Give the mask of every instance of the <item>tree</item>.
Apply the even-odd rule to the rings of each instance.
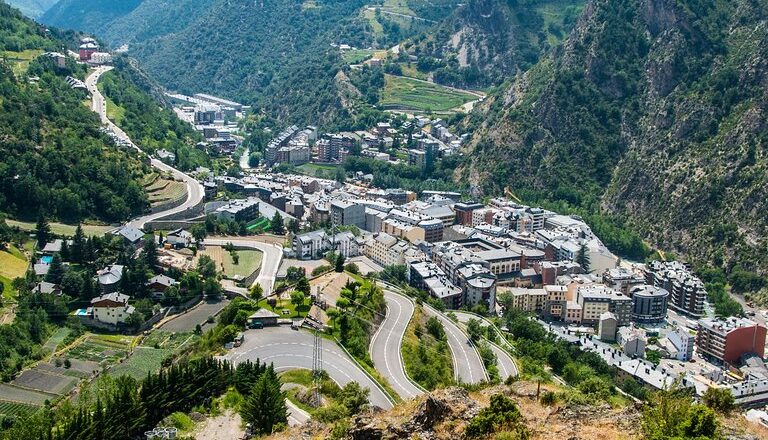
[[[80,263],[84,262],[85,258],[85,249],[86,241],[82,227],[79,223],[74,234],[72,241],[70,256],[71,260],[76,263]]]
[[[491,396],[491,401],[489,406],[483,409],[474,417],[470,421],[466,428],[465,433],[466,437],[471,438],[483,437],[495,432],[504,431],[512,431],[518,434],[515,438],[523,439],[528,438],[530,434],[524,424],[522,423],[523,419],[515,402],[501,394],[496,394]]]
[[[197,271],[202,277],[206,279],[211,278],[215,278],[217,272],[215,263],[210,256],[206,255],[202,255],[198,261],[197,267]]]
[[[195,224],[190,228],[190,232],[193,237],[198,245],[206,238],[208,232],[204,224]]]
[[[300,224],[298,220],[294,218],[289,221],[288,225],[288,229],[291,233],[296,234],[300,231]]]
[[[475,342],[479,341],[484,333],[483,329],[478,319],[471,318],[467,323],[467,331],[472,341]]]
[[[296,307],[296,311],[298,317],[300,313],[299,308],[299,307],[305,303],[306,297],[304,293],[297,290],[295,290],[291,293],[290,297],[291,299],[291,303],[295,305]]]
[[[248,159],[248,163],[249,167],[253,168],[258,167],[259,164],[261,159],[261,154],[258,152],[254,152],[249,155]]]
[[[143,261],[147,266],[151,270],[158,266],[158,253],[156,245],[154,236],[150,236],[152,237],[148,237],[144,240],[144,244],[142,252]]]
[[[283,220],[279,212],[275,212],[270,222],[270,226],[273,233],[277,235],[284,235],[285,231]]]
[[[55,284],[61,284],[64,276],[65,270],[62,260],[59,254],[54,254],[51,261],[48,272],[45,278],[46,281]]]
[[[298,281],[295,287],[295,290],[300,292],[304,294],[305,295],[310,295],[311,291],[311,288],[307,278],[303,276]]]
[[[735,408],[735,400],[733,394],[727,388],[721,388],[709,387],[702,397],[702,402],[708,407],[718,412],[728,414]]]
[[[258,283],[256,283],[251,287],[250,292],[250,297],[255,301],[259,301],[263,296],[264,290],[262,286]]]
[[[52,237],[51,229],[49,224],[47,220],[43,214],[40,214],[36,226],[36,234],[37,244],[39,248],[44,247]]]
[[[581,267],[584,272],[590,272],[590,262],[589,251],[585,243],[580,246],[580,247],[576,257],[576,261]]]
[[[344,271],[345,258],[343,255],[339,254],[336,259],[335,264],[335,272],[340,273]]]
[[[359,413],[366,409],[368,405],[368,399],[370,392],[369,388],[364,388],[357,382],[350,382],[342,388],[337,397],[338,401],[347,408],[349,415],[354,415]]]
[[[256,434],[270,435],[277,428],[287,423],[287,409],[285,403],[285,395],[280,389],[280,382],[271,365],[260,377],[242,404],[241,415],[244,421],[251,423]]]
[[[652,395],[647,405],[644,406],[642,425],[644,437],[649,440],[664,440],[674,438],[716,438],[718,427],[715,412],[704,405],[694,404],[689,392],[674,385],[671,389],[661,390]]]

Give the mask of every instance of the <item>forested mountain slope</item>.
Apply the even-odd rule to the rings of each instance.
[[[768,1],[762,0],[635,0],[631,1],[591,0],[563,48],[546,58],[487,101],[478,114],[468,120],[466,128],[475,130],[466,162],[455,177],[469,179],[483,191],[501,191],[506,184],[524,198],[567,201],[570,205],[623,218],[657,245],[680,252],[697,262],[710,262],[730,268],[737,263],[766,272],[768,236],[768,158],[766,154],[766,87],[768,83]]]
[[[433,69],[435,82],[459,86],[482,87],[498,84],[535,64],[540,57],[563,40],[574,26],[585,0],[470,0],[430,30],[406,45],[408,52],[420,57],[419,66]]]
[[[60,28],[71,29],[92,33],[100,33],[114,20],[129,13],[140,5],[143,0],[60,0],[39,17],[42,23]]]
[[[57,2],[57,0],[6,0],[7,3],[16,8],[29,17],[36,18],[41,15]]]
[[[147,200],[139,179],[149,170],[146,165],[117,148],[107,135],[101,132],[98,117],[88,108],[86,91],[73,89],[65,80],[68,75],[83,79],[86,73],[85,67],[68,60],[65,68],[57,67],[49,57],[39,55],[48,50],[61,50],[73,36],[46,30],[22,16],[20,12],[5,4],[0,4],[0,51],[5,59],[0,64],[0,187],[0,211],[18,217],[33,219],[42,213],[51,218],[71,222],[92,218],[110,221],[123,220],[147,207]]]

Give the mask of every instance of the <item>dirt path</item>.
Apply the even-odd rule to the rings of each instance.
[[[228,411],[223,414],[212,418],[208,418],[202,425],[195,434],[194,438],[198,440],[229,440],[240,439],[244,437],[245,431],[241,427],[242,420],[239,414],[233,413]]]

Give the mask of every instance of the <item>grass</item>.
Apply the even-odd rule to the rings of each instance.
[[[0,276],[10,280],[20,277],[23,277],[26,273],[28,266],[28,262],[24,259],[17,256],[9,252],[4,251],[0,251]]]
[[[422,111],[446,111],[460,106],[465,103],[477,98],[470,94],[449,89],[439,85],[416,80],[412,78],[390,75],[385,75],[385,85],[380,104],[386,107]]]
[[[237,250],[236,252],[239,257],[238,264],[234,264],[232,256],[229,252],[224,252],[223,259],[224,273],[228,276],[238,276],[247,277],[254,273],[260,266],[263,256],[262,252],[255,250]]]
[[[184,183],[172,180],[158,180],[146,188],[148,198],[151,204],[155,205],[178,199],[186,196],[186,187]]]
[[[2,297],[5,300],[11,300],[15,298],[18,293],[13,289],[12,284],[12,280],[6,277],[0,276],[0,281],[4,286]]]
[[[302,369],[296,369],[287,371],[280,375],[281,381],[284,383],[293,383],[301,385],[308,387],[312,387],[313,381],[312,373],[310,370]]]
[[[10,51],[5,51],[0,55],[10,62],[13,73],[18,77],[26,73],[28,69],[30,62],[35,58],[43,53],[43,50],[33,49],[18,52]]]
[[[273,310],[267,302],[266,297],[258,302],[258,305],[263,308],[278,314],[282,318],[290,318],[297,317],[297,312],[299,317],[305,317],[310,309],[309,298],[305,298],[304,304],[297,306],[288,300],[278,300],[276,306]],[[283,314],[282,310],[288,310],[289,314]]]
[[[271,228],[271,224],[270,220],[264,217],[261,217],[253,221],[247,226],[247,230],[251,232],[256,232],[260,233],[268,230]]]
[[[401,63],[400,66],[402,70],[402,76],[409,77],[424,80],[428,80],[428,73],[422,72],[418,70],[414,64],[405,63]]]
[[[121,125],[125,114],[125,109],[121,107],[116,104],[109,98],[105,96],[107,111],[107,117],[117,125]]]
[[[321,178],[334,179],[336,175],[336,171],[339,167],[339,165],[323,164],[310,163],[306,163],[294,168],[296,172],[314,177]]]
[[[427,318],[420,307],[417,307],[405,333],[401,350],[406,372],[412,379],[427,390],[432,390],[454,384],[453,362],[447,342],[435,340],[432,336],[426,334],[426,328]],[[417,328],[420,329],[421,335],[417,335]]]
[[[374,51],[365,49],[357,49],[345,51],[342,55],[344,62],[348,64],[359,64],[373,56]]]
[[[109,231],[114,229],[114,226],[106,225],[83,224],[82,227],[84,234],[88,236],[102,236]],[[55,235],[73,236],[75,232],[77,225],[70,225],[52,222],[50,224],[51,230]],[[25,222],[7,219],[6,222],[10,227],[19,227],[19,229],[26,231],[34,231],[36,228],[36,223],[30,222]]]

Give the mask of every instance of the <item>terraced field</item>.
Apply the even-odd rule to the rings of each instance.
[[[145,378],[148,372],[154,372],[160,369],[162,365],[162,361],[174,352],[170,349],[159,349],[148,347],[137,347],[131,356],[119,364],[109,369],[108,374],[115,377],[123,375],[128,375],[139,380]]]
[[[117,363],[128,355],[130,348],[130,338],[106,336],[102,335],[94,335],[89,337],[84,341],[68,351],[67,357],[99,363],[102,367]]]
[[[180,199],[184,197],[186,193],[186,187],[184,183],[173,180],[162,179],[158,179],[150,185],[146,187],[147,195],[151,205],[154,206],[171,201]]]
[[[24,371],[15,379],[10,384],[29,389],[37,390],[49,393],[61,395],[67,394],[75,387],[78,380],[74,377],[62,375],[44,371],[40,369],[35,368]]]
[[[30,405],[41,405],[57,397],[55,395],[22,388],[10,384],[0,383],[0,400],[22,403]]]
[[[435,84],[406,77],[391,75],[385,75],[385,84],[380,103],[386,108],[419,111],[448,111],[478,98],[471,94],[448,88]]]
[[[40,408],[37,406],[17,402],[6,401],[0,399],[0,415],[10,417],[22,417],[33,413]]]

